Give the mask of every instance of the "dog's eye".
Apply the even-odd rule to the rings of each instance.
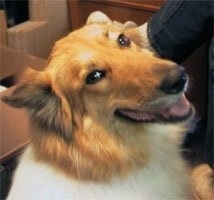
[[[86,84],[94,84],[101,80],[104,76],[105,78],[106,72],[105,71],[97,70],[95,71],[93,71],[89,74],[88,75],[86,78]]]
[[[129,47],[131,43],[129,38],[123,34],[120,34],[118,37],[118,41],[119,45],[124,46],[125,46]]]

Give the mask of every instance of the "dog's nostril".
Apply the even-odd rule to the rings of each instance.
[[[187,81],[187,76],[185,72],[183,71],[185,70],[183,70],[176,79],[167,78],[163,80],[162,84],[160,88],[160,90],[166,93],[167,94],[178,94],[180,92],[184,90],[185,85]]]

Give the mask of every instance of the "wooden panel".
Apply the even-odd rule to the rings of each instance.
[[[9,48],[5,46],[0,45],[0,49],[1,67],[0,80],[1,80],[7,77],[18,74],[24,71],[27,67],[31,67],[36,70],[40,70],[44,68],[46,65],[47,61],[45,60],[31,55],[25,54],[21,52],[11,48]]]
[[[0,101],[0,124],[1,122],[0,129],[0,162],[4,162],[10,158],[26,145],[29,141],[29,130],[28,117],[26,111],[23,109],[13,108]],[[0,78],[1,80],[1,84],[3,84],[2,80],[8,77],[12,77],[14,78],[19,77],[22,72],[29,66],[36,70],[41,70],[47,65],[47,61],[43,59],[29,55],[7,47],[0,45],[1,70]],[[0,97],[7,95],[11,93],[13,89],[10,88],[0,93]],[[11,80],[14,81],[16,80]]]
[[[25,145],[29,143],[29,137],[30,139],[29,131],[28,116],[25,111],[26,110],[13,108],[5,104],[1,101],[0,102],[1,111],[0,114],[0,122],[1,120],[0,133],[1,140],[0,147],[0,161],[1,163],[11,158],[15,154],[22,149]],[[11,92],[12,88],[0,93],[1,97],[2,96],[6,95]]]
[[[6,19],[5,12],[2,10],[0,10],[0,44],[5,45],[7,45],[7,36],[6,32],[7,28]]]
[[[70,19],[71,18],[72,29],[74,29],[78,28],[84,24],[89,14],[94,11],[99,10],[107,14],[111,19],[119,21],[124,22],[128,20],[131,20],[135,22],[140,25],[141,24],[148,20],[149,16],[150,17],[159,9],[160,5],[164,5],[164,0],[160,1],[142,1],[114,0],[110,0],[106,1],[106,0],[101,1],[97,0],[77,0],[73,1],[69,0]]]
[[[155,11],[159,9],[165,2],[165,0],[100,0],[79,0],[80,2],[82,1],[93,2],[105,4],[119,6],[131,8],[146,10]]]
[[[70,25],[68,9],[67,4],[67,0],[41,0],[37,1],[33,0],[29,0],[29,11],[30,19],[27,21],[7,29],[8,35],[7,33],[8,39],[8,46],[29,54],[44,58],[48,58],[49,54],[55,42],[55,41],[68,34],[70,30]]]

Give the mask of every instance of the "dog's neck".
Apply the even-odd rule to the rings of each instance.
[[[144,168],[149,163],[163,164],[171,159],[175,160],[180,158],[178,154],[178,148],[176,150],[174,141],[178,139],[174,136],[166,141],[167,136],[163,138],[163,135],[159,136],[157,135],[162,133],[147,132],[147,135],[142,134],[141,129],[135,128],[134,135],[131,139],[126,137],[130,135],[128,128],[123,130],[123,135],[116,133],[112,133],[106,132],[106,129],[91,120],[86,121],[82,129],[77,130],[74,136],[76,138],[69,143],[65,141],[56,134],[49,134],[45,133],[41,134],[33,134],[32,142],[34,151],[36,156],[36,159],[51,163],[54,166],[60,170],[65,172],[66,174],[81,180],[107,181],[114,177],[125,177],[133,171]],[[164,145],[161,145],[161,150],[157,144],[161,143],[160,139],[167,143],[167,147],[164,151]],[[170,145],[173,146],[173,152],[168,150]],[[83,130],[87,130],[87,133],[82,134]],[[161,160],[158,158],[161,153]],[[112,131],[115,130],[113,126]],[[133,126],[130,130],[133,130]],[[169,158],[168,155],[172,155]],[[149,159],[153,158],[153,161]],[[155,162],[154,159],[158,159]]]

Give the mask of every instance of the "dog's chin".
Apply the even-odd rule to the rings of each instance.
[[[177,101],[167,107],[161,108],[161,106],[156,105],[156,109],[151,109],[154,111],[143,110],[139,110],[127,108],[120,108],[115,111],[115,115],[120,118],[123,119],[127,120],[131,122],[142,123],[174,123],[183,122],[187,121],[193,117],[194,113],[194,109],[192,105],[187,100],[183,94]]]

